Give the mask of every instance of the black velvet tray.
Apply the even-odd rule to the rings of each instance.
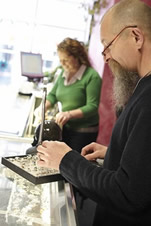
[[[25,170],[22,168],[18,166],[12,162],[10,160],[14,158],[15,159],[16,157],[19,158],[24,158],[28,156],[26,155],[20,155],[22,156],[17,156],[2,157],[1,163],[19,175],[36,185],[39,184],[48,183],[57,181],[64,180],[64,179],[60,173],[58,172],[57,174],[56,171],[53,175],[52,173],[47,175],[39,175],[37,176],[33,175],[30,171],[29,173],[30,169],[29,171]]]

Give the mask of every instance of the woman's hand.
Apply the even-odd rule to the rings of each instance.
[[[65,124],[66,124],[67,121],[70,120],[71,116],[70,112],[68,111],[64,112],[60,112],[56,114],[56,123],[62,126]]]
[[[103,145],[93,142],[83,148],[81,152],[81,155],[85,157],[87,160],[94,161],[98,158],[103,159],[104,159],[107,149],[107,147]]]
[[[63,142],[55,141],[43,141],[41,146],[40,144],[37,148],[39,160],[37,162],[38,165],[42,167],[51,168],[53,168],[59,170],[59,166],[62,159],[66,153],[72,150],[70,147]]]

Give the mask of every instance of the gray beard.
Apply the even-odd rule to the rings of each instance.
[[[127,103],[129,99],[132,95],[135,87],[137,83],[140,78],[137,72],[128,71],[123,68],[120,64],[113,60],[110,60],[109,62],[109,66],[112,72],[114,77],[113,86],[113,100],[115,104],[115,108],[118,109],[123,109]]]

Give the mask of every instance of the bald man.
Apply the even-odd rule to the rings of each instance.
[[[108,63],[113,73],[116,83],[114,93],[115,99],[119,105],[123,106],[124,109],[118,119],[113,130],[111,140],[108,148],[100,144],[93,143],[83,148],[81,155],[62,142],[50,142],[46,141],[38,147],[39,158],[38,165],[45,167],[50,167],[59,169],[61,174],[73,185],[79,189],[84,195],[90,198],[97,203],[93,226],[103,226],[116,225],[120,226],[139,225],[151,225],[151,8],[139,0],[122,0],[106,12],[101,22],[101,41],[104,46],[103,56],[106,63]],[[90,162],[98,158],[104,158],[104,163],[103,167],[99,167]]]

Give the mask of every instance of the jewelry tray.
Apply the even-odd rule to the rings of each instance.
[[[63,176],[59,173],[59,171],[52,169],[48,169],[41,167],[37,166],[36,161],[36,155],[19,155],[21,156],[16,156],[2,157],[1,163],[19,175],[36,185],[39,184],[48,183],[57,181],[64,180]]]

